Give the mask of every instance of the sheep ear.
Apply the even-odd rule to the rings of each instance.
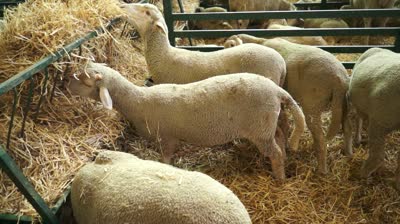
[[[155,24],[156,26],[160,28],[163,32],[163,33],[167,35],[168,31],[168,29],[164,21],[162,20],[164,19],[160,19],[156,21]]]
[[[100,94],[100,99],[102,103],[105,108],[111,110],[112,108],[112,100],[109,93],[108,89],[104,87],[100,87],[99,96]]]

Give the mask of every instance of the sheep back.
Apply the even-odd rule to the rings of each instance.
[[[224,223],[251,223],[249,216],[245,208],[238,198],[227,188],[207,175],[197,172],[187,171],[153,161],[142,160],[130,154],[111,151],[103,151],[97,157],[94,163],[85,165],[77,174],[73,182],[71,197],[74,215],[78,223],[82,224],[101,223],[133,223],[148,224],[152,223],[187,224],[197,223],[201,224]]]

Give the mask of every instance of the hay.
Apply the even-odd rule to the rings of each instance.
[[[249,211],[254,223],[396,223],[400,218],[399,194],[392,188],[391,181],[396,164],[395,152],[399,151],[399,133],[394,133],[387,137],[386,147],[387,151],[386,167],[367,180],[352,179],[352,173],[360,167],[362,161],[366,156],[366,146],[355,149],[355,156],[350,159],[341,155],[340,151],[343,147],[343,140],[341,136],[337,136],[328,147],[330,173],[324,177],[315,174],[316,160],[315,154],[311,149],[310,133],[305,133],[298,152],[289,152],[285,171],[289,177],[287,181],[280,183],[271,178],[269,161],[262,159],[253,146],[238,142],[211,148],[205,148],[183,145],[176,155],[176,166],[187,169],[204,172],[220,181],[236,193]],[[132,153],[142,158],[156,160],[160,160],[160,153],[156,148],[157,143],[146,141],[136,135],[134,130],[121,117],[117,112],[104,110],[101,105],[92,101],[71,97],[62,86],[62,82],[58,82],[53,103],[46,101],[36,122],[28,117],[26,128],[26,138],[18,138],[17,134],[22,122],[22,108],[26,95],[26,84],[17,90],[23,94],[18,106],[10,153],[32,182],[38,191],[49,204],[54,204],[79,168],[93,157],[99,149],[119,150]],[[30,1],[21,5],[14,11],[7,11],[7,28],[0,36],[0,82],[22,70],[53,50],[81,36],[119,13],[112,0],[95,1],[61,1],[48,0],[44,1]],[[142,44],[120,35],[123,24],[83,46],[81,57],[76,51],[49,69],[52,75],[66,69],[66,64],[70,65],[71,71],[76,70],[80,57],[88,58],[94,57],[97,61],[107,63],[136,83],[141,83],[147,72],[143,55],[141,54]],[[0,213],[9,213],[38,216],[33,209],[3,172],[0,172]],[[11,94],[0,96],[0,142],[5,143],[12,102]],[[37,91],[32,108],[36,106],[38,98]],[[352,61],[358,58],[354,55],[346,61]],[[50,38],[45,36],[54,33]],[[48,93],[52,87],[50,82]],[[325,126],[328,119],[324,118]]]

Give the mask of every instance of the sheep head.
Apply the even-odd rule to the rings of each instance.
[[[243,41],[236,35],[234,35],[232,36],[226,40],[224,44],[224,48],[229,48],[237,46],[243,44]]]
[[[130,4],[121,4],[120,6],[125,13],[125,17],[124,15],[125,20],[136,28],[142,36],[145,36],[145,32],[150,29],[157,28],[167,36],[168,29],[162,14],[157,7],[151,4],[144,4],[132,3]]]
[[[94,63],[89,63],[84,72],[78,76],[75,74],[73,74],[68,84],[68,88],[72,94],[91,98],[98,101],[101,101],[104,107],[111,110],[112,108],[112,101],[108,89],[104,86],[103,79],[103,75],[104,71],[96,67]]]

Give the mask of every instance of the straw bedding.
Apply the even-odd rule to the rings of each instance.
[[[388,136],[386,144],[387,153],[385,167],[367,180],[360,180],[352,177],[352,173],[359,168],[366,155],[367,146],[356,147],[354,158],[347,158],[341,155],[340,151],[343,147],[342,137],[338,135],[329,145],[329,160],[330,173],[325,176],[315,175],[316,158],[311,149],[311,139],[309,133],[305,133],[298,152],[288,152],[288,160],[285,168],[289,179],[281,184],[271,178],[269,161],[261,158],[254,146],[238,141],[222,146],[210,148],[202,148],[184,144],[176,155],[175,164],[179,167],[203,172],[217,179],[236,193],[248,210],[254,223],[396,223],[400,218],[399,196],[392,186],[392,178],[396,163],[396,153],[400,148],[398,132]],[[62,77],[76,71],[83,58],[94,58],[99,62],[104,62],[118,70],[134,83],[141,84],[147,73],[140,40],[132,39],[133,33],[129,31],[130,35],[121,35],[123,24],[115,27],[109,32],[84,45],[81,56],[75,51],[50,68],[51,79],[47,88],[47,95],[39,115],[35,121],[31,112],[26,124],[25,137],[20,139],[17,135],[22,122],[23,106],[25,102],[28,82],[16,90],[22,94],[18,104],[10,150],[8,151],[32,182],[36,189],[49,204],[54,204],[79,168],[90,160],[100,148],[129,152],[145,159],[160,160],[160,154],[156,147],[157,143],[145,141],[135,134],[134,129],[115,111],[106,111],[99,103],[70,96],[63,86]],[[89,0],[85,1],[69,0],[47,0],[45,1],[30,1],[21,5],[17,9],[6,13],[7,24],[4,32],[0,34],[0,83],[54,50],[71,41],[120,14],[116,0]],[[38,216],[4,173],[0,171],[0,213],[9,213]],[[5,143],[7,130],[11,112],[12,93],[0,96],[0,142]],[[53,103],[48,102],[54,78],[58,80]],[[36,108],[40,88],[37,86],[31,108]],[[342,60],[355,60],[357,55],[338,55]],[[34,83],[41,83],[43,75],[39,74]],[[324,118],[325,124],[329,118]],[[68,71],[64,74],[68,64]]]

